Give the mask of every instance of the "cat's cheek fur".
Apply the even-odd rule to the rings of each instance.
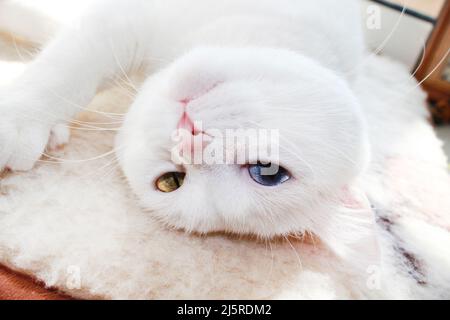
[[[345,187],[338,196],[333,207],[334,214],[315,226],[315,234],[338,256],[346,261],[351,262],[351,267],[365,273],[372,268],[381,268],[380,256],[381,254],[377,234],[377,229],[375,212],[365,194],[357,185],[356,181],[353,186]]]

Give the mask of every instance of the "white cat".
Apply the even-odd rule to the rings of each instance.
[[[155,217],[170,226],[191,232],[206,233],[219,231],[256,235],[263,238],[313,233],[342,256],[362,249],[376,252],[373,234],[373,214],[363,196],[357,190],[356,181],[367,165],[369,149],[364,121],[351,86],[364,52],[358,0],[331,1],[263,0],[109,0],[95,4],[76,25],[63,31],[49,44],[16,83],[0,91],[0,167],[18,171],[32,169],[49,142],[52,147],[68,142],[69,132],[64,123],[88,104],[100,88],[105,86],[112,77],[140,69],[148,76],[126,118],[117,139],[117,154],[128,181],[144,207]],[[181,126],[199,138],[210,137],[212,130],[243,129],[280,130],[278,159],[256,159],[247,165],[229,163],[225,165],[181,164],[173,162],[171,136]],[[261,174],[266,166],[261,162],[278,164],[280,169],[270,176]],[[192,127],[201,122],[202,130]]]

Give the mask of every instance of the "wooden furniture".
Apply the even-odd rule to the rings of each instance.
[[[428,92],[431,111],[434,119],[437,124],[450,123],[450,1],[448,0],[444,6],[432,35],[427,44],[424,57],[416,75],[417,79],[422,82],[423,88]]]
[[[437,18],[440,13],[442,8],[446,1],[447,0],[407,0],[409,1],[401,0],[389,0],[389,2],[392,2],[398,5],[403,6],[406,4],[407,7],[433,18]]]
[[[45,289],[43,285],[31,278],[14,272],[4,267],[0,266],[0,300],[67,300],[71,298],[60,294],[53,290]]]

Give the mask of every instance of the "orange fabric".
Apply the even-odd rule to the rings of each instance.
[[[4,267],[0,266],[0,300],[70,300],[70,298],[59,293],[53,290],[48,290],[40,283],[28,277],[9,270]]]

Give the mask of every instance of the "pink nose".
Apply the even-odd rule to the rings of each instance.
[[[185,159],[195,159],[196,154],[202,154],[204,148],[208,145],[210,141],[210,137],[204,133],[201,126],[197,127],[190,117],[187,111],[188,104],[192,101],[189,99],[179,101],[181,104],[184,111],[182,116],[178,123],[177,127],[179,136],[181,139],[181,143],[179,146],[182,151],[181,153]]]
[[[177,126],[178,131],[179,130],[181,129],[191,133],[194,136],[202,132],[198,130],[197,130],[194,123],[189,116],[186,109],[188,105],[191,101],[191,99],[187,98],[180,101],[181,105],[184,110],[184,112]]]

